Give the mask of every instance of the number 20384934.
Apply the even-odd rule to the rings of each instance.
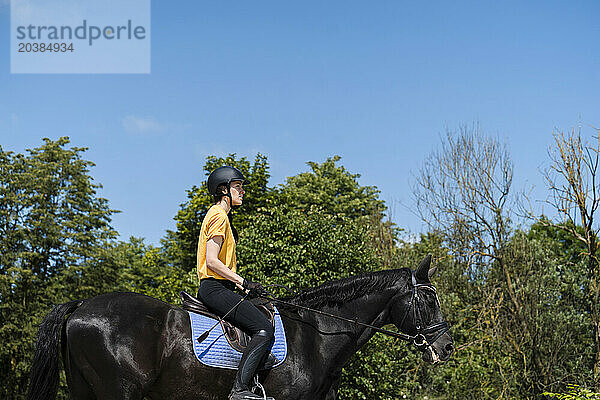
[[[60,52],[65,53],[74,51],[73,43],[36,43],[38,42],[31,43],[19,42],[18,45],[18,52],[22,53],[23,52],[31,53],[32,52],[36,53],[41,52],[41,53],[46,52],[52,53],[53,52]]]

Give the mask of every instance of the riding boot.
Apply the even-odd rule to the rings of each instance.
[[[239,364],[235,381],[232,390],[229,395],[228,400],[264,400],[264,397],[256,394],[250,391],[250,386],[251,382],[266,354],[269,350],[272,344],[270,335],[264,330],[261,330],[254,335],[246,348]],[[274,400],[273,398],[267,397],[268,400]]]
[[[263,357],[263,358],[259,364],[258,371],[270,368],[277,364],[278,362],[277,358],[270,352],[272,351],[267,351]],[[272,348],[275,339],[273,338],[270,343],[269,348]]]

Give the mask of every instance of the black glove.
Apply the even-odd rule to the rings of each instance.
[[[255,297],[263,295],[266,292],[264,288],[261,284],[257,282],[253,282],[246,279],[245,278],[242,285],[245,290],[248,290],[250,295]]]

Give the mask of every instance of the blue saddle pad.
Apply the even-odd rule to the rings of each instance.
[[[230,346],[225,336],[221,325],[212,330],[207,338],[200,343],[196,339],[216,324],[216,320],[203,315],[188,311],[190,319],[194,352],[198,360],[203,364],[211,367],[215,367],[233,369],[237,369],[242,353],[237,351]],[[275,313],[274,317],[275,325],[275,340],[270,352],[275,356],[278,361],[273,367],[280,365],[285,360],[287,353],[287,344],[284,327],[278,310],[275,307]]]

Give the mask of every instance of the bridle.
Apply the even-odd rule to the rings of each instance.
[[[423,350],[428,349],[433,352],[432,346],[444,333],[448,332],[450,327],[448,323],[444,321],[430,325],[426,327],[422,326],[421,312],[419,308],[419,298],[417,294],[419,288],[433,291],[436,296],[436,300],[439,306],[439,301],[435,287],[430,284],[419,284],[416,279],[414,271],[411,271],[412,289],[411,297],[406,310],[399,326],[400,332],[395,332],[358,321],[359,320],[346,318],[322,311],[275,298],[271,296],[260,296],[273,302],[283,304],[295,308],[327,316],[333,318],[369,328],[389,336],[412,342],[419,350]],[[406,321],[407,317],[412,310],[416,333],[412,335],[402,332],[403,325]],[[426,335],[434,334],[436,334],[432,341],[428,340]],[[405,293],[393,296],[392,301],[399,296]],[[270,285],[273,286],[282,286],[280,285]]]
[[[448,332],[450,327],[448,323],[444,321],[424,327],[419,304],[418,289],[420,288],[432,291],[435,295],[439,306],[439,301],[436,289],[433,285],[425,283],[417,283],[414,271],[411,271],[412,290],[411,297],[406,310],[399,325],[401,332],[408,316],[412,312],[412,317],[415,325],[416,335],[407,335],[405,340],[412,341],[415,346],[421,350],[425,348],[430,348],[444,333]],[[432,340],[428,340],[426,335],[435,334]]]

